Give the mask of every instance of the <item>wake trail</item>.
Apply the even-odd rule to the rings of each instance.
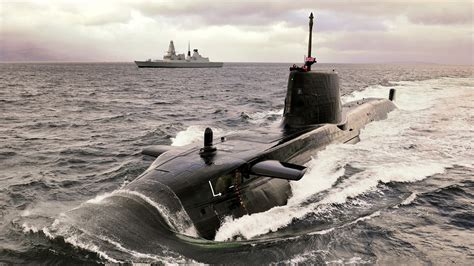
[[[445,169],[454,165],[462,165],[472,168],[472,139],[474,139],[473,118],[470,106],[474,99],[473,87],[474,78],[443,78],[414,82],[397,82],[397,105],[399,109],[391,112],[386,120],[371,123],[362,130],[359,144],[334,144],[317,153],[307,165],[308,171],[300,181],[291,182],[293,195],[285,206],[275,207],[265,212],[248,215],[235,219],[228,217],[216,234],[215,240],[224,241],[239,236],[249,239],[283,228],[291,224],[294,219],[301,219],[310,214],[326,214],[332,211],[331,204],[344,204],[348,199],[377,189],[380,183],[401,182],[416,182],[439,173],[443,173]],[[344,97],[344,102],[367,97],[386,97],[389,89],[383,86],[372,86],[363,91]],[[359,170],[347,176],[345,169],[349,166]],[[317,194],[322,194],[316,201],[311,199]]]

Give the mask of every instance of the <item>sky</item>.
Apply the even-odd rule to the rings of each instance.
[[[187,52],[188,41],[205,56],[209,56],[212,61],[237,62],[302,62],[307,50],[309,13],[313,11],[315,18],[313,32],[313,55],[321,63],[400,63],[415,62],[450,64],[473,64],[474,49],[473,4],[472,0],[347,0],[255,0],[251,1],[221,0],[99,0],[92,1],[84,0],[35,0],[24,1],[0,0],[0,61],[57,61],[130,62],[135,60],[160,59],[167,50],[170,40],[174,41],[177,52],[183,53]]]

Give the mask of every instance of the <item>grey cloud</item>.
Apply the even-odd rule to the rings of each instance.
[[[442,37],[443,33],[437,34],[431,31],[425,31],[427,32],[406,33],[398,34],[394,32],[381,34],[376,32],[360,32],[336,34],[322,41],[321,40],[321,45],[334,49],[344,51],[362,51],[369,52],[375,50],[383,50],[395,52],[406,51],[423,51],[427,49],[438,49],[442,50],[452,47],[452,43],[451,39]],[[456,44],[459,49],[463,49],[470,48],[470,38],[467,34],[463,36],[455,36],[458,41]]]
[[[307,11],[313,11],[317,14],[323,12],[333,17],[340,18],[353,18],[352,23],[345,23],[344,26],[348,29],[353,29],[349,26],[362,21],[361,27],[369,22],[369,26],[381,27],[381,23],[375,22],[400,16],[404,16],[414,23],[429,24],[467,24],[472,23],[472,3],[468,1],[453,1],[447,2],[435,1],[369,1],[358,1],[334,0],[330,1],[324,0],[320,1],[310,0],[288,1],[256,1],[248,2],[224,1],[205,1],[180,1],[178,5],[171,1],[159,2],[140,1],[131,3],[131,7],[137,10],[146,16],[155,17],[155,16],[175,18],[178,22],[184,17],[198,18],[203,25],[258,25],[269,24],[275,21],[292,21],[300,18],[300,14],[307,16]],[[335,26],[335,30],[340,29]]]
[[[409,20],[416,24],[437,25],[456,25],[471,24],[472,26],[473,20],[473,4],[466,5],[459,3],[436,3],[433,5],[428,4],[420,8],[425,8],[429,9],[429,12],[417,12],[414,10],[410,10],[407,16]]]
[[[315,44],[327,49],[347,54],[349,60],[351,54],[356,54],[365,55],[365,62],[398,61],[412,62],[415,61],[436,62],[454,64],[460,63],[467,64],[472,64],[473,56],[471,36],[464,34],[459,34],[450,38],[445,38],[443,33],[438,33],[430,31],[422,32],[416,32],[399,34],[392,32],[391,33],[379,34],[375,32],[358,32],[347,34],[336,34]],[[452,39],[456,39],[456,44],[453,44]]]
[[[472,24],[472,2],[469,0],[453,0],[449,1],[427,0],[397,1],[370,1],[356,2],[348,1],[327,1],[318,8],[335,13],[364,16],[371,17],[375,19],[393,19],[400,16],[404,16],[413,23],[418,24],[434,25],[443,24],[458,24],[463,25]]]
[[[287,15],[288,10],[282,6],[274,5],[264,2],[247,3],[243,4],[236,2],[228,2],[190,1],[171,6],[169,2],[139,2],[131,6],[144,15],[151,17],[168,17],[173,19],[175,23],[180,23],[188,21],[193,21],[195,26],[197,20],[202,25],[266,25],[276,21],[283,21]],[[186,18],[192,18],[191,20]]]
[[[2,41],[0,48],[0,61],[63,61],[67,61],[71,59],[66,57],[68,56],[58,54],[57,50],[51,50],[41,46],[33,42],[8,42]]]
[[[69,45],[63,42],[58,42],[54,40],[45,40],[37,38],[25,33],[20,33],[0,32],[2,39],[0,42],[0,61],[87,61],[94,60],[103,53],[99,51],[95,50],[90,47],[85,47],[81,44],[74,45]]]
[[[342,14],[342,15],[337,16],[333,14],[324,12],[317,15],[316,18],[316,31],[361,31],[359,30],[367,31],[385,31],[388,27],[379,19],[377,19],[360,16],[351,16]]]
[[[130,21],[131,17],[130,12],[126,13],[106,13],[90,16],[84,19],[83,22],[84,25],[93,26],[105,25],[109,24],[118,23],[126,23]]]
[[[55,3],[55,7],[63,13],[67,14],[77,19],[77,23],[88,26],[98,26],[117,23],[128,23],[131,19],[131,13],[130,9],[126,6],[118,5],[109,5],[103,8],[99,9],[87,10],[87,6],[77,5],[72,4],[68,2],[59,2]]]
[[[472,56],[472,29],[467,33],[472,24],[471,7],[464,2],[448,5],[443,2],[434,2],[438,6],[419,0],[409,2],[379,1],[350,2],[337,0],[329,1],[302,0],[296,1],[282,1],[230,2],[205,0],[207,1],[173,1],[151,2],[147,1],[111,2],[90,2],[87,8],[79,2],[47,2],[43,5],[15,3],[6,5],[0,13],[5,22],[0,27],[0,60],[56,61],[113,60],[129,61],[139,58],[160,57],[170,38],[182,44],[181,52],[189,39],[200,48],[205,48],[205,54],[216,60],[249,61],[292,61],[304,53],[307,39],[307,18],[310,11],[315,12],[316,19],[314,47],[321,53],[316,56],[328,56],[330,60],[359,62],[399,58],[406,61],[416,61],[428,59],[432,62],[442,61],[447,63],[468,62]],[[145,16],[131,16],[137,12]],[[402,21],[401,25],[394,25],[398,21]],[[441,57],[431,56],[439,53]],[[435,31],[442,30],[443,34]]]
[[[166,18],[171,24],[185,28],[193,28],[206,27],[210,25],[228,25],[251,28],[256,31],[259,31],[270,25],[278,23],[284,22],[290,27],[306,28],[309,12],[315,10],[316,20],[316,29],[319,31],[362,30],[382,30],[387,28],[379,18],[374,18],[348,14],[336,14],[325,10],[318,12],[313,2],[311,5],[306,6],[299,4],[292,5],[284,4],[277,5],[266,2],[257,2],[246,5],[240,5],[234,2],[224,4],[217,4],[216,6],[204,8],[200,5],[194,6],[196,2],[190,6],[183,5],[171,8],[156,4],[143,4],[135,6],[138,11],[147,16],[159,19]]]

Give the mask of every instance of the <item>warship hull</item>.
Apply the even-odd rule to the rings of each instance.
[[[140,68],[219,68],[223,66],[223,62],[190,62],[182,60],[185,62],[167,61],[135,61],[135,64]]]

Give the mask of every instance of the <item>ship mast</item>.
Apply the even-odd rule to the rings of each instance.
[[[312,50],[312,37],[313,21],[314,17],[312,12],[311,11],[309,18],[309,33],[308,48],[308,52],[307,56],[304,57],[304,65],[301,67],[296,66],[296,64],[290,67],[290,71],[299,71],[306,72],[311,71],[311,65],[317,62],[315,58],[311,56]]]
[[[190,41],[188,41],[188,57],[192,56],[191,55],[190,48]]]
[[[309,34],[308,51],[308,58],[312,57],[311,56],[312,41],[312,37],[313,19],[314,17],[312,11],[309,17]],[[311,65],[308,65],[308,71],[312,70],[311,69]]]

